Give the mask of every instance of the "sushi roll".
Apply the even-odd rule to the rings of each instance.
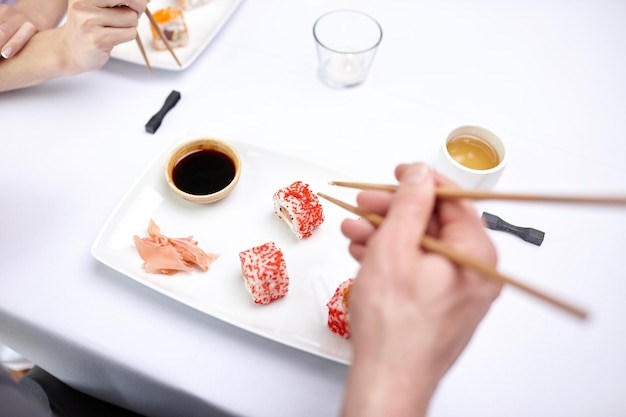
[[[153,17],[158,24],[161,30],[167,39],[171,47],[182,47],[187,45],[189,40],[189,36],[187,27],[182,10],[178,7],[170,6],[158,10],[153,13]],[[159,36],[155,28],[151,26],[154,46],[157,50],[166,50],[167,47]]]
[[[350,339],[350,326],[349,303],[349,294],[355,278],[350,278],[339,285],[331,299],[327,304],[328,312],[328,321],[327,323],[330,330],[346,339]]]
[[[285,296],[288,293],[289,281],[286,265],[282,251],[276,246],[274,242],[267,242],[267,243],[254,247],[239,253],[241,264],[241,268],[246,288],[251,295],[255,304],[267,304]]]
[[[310,190],[309,185],[297,180],[289,186],[276,191],[273,196],[274,207],[274,211],[277,217],[289,227],[299,240],[311,236],[314,229],[321,225],[324,220],[324,215],[322,207],[317,196]]]

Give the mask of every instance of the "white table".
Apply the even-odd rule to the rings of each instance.
[[[397,162],[419,160],[433,163],[438,143],[452,128],[465,123],[486,125],[507,140],[511,161],[497,188],[508,191],[557,192],[625,192],[626,118],[626,2],[606,0],[591,2],[543,1],[509,2],[487,1],[329,1],[245,1],[202,56],[184,72],[155,71],[151,76],[143,67],[112,60],[102,70],[0,95],[0,340],[74,386],[151,416],[207,416],[214,407],[242,416],[333,416],[339,413],[346,367],[258,337],[173,301],[101,265],[90,256],[90,246],[109,214],[146,165],[182,130],[195,129],[281,151],[342,170],[365,181],[389,182]],[[626,411],[626,333],[624,329],[626,218],[623,209],[493,202],[482,202],[478,207],[519,225],[537,227],[547,233],[541,248],[497,232],[490,232],[499,247],[501,270],[591,310],[591,319],[584,324],[511,288],[504,291],[463,356],[443,381],[431,407],[431,416],[623,416]],[[385,33],[368,82],[346,92],[328,89],[315,78],[316,59],[311,29],[316,16],[339,7],[353,7],[379,19]],[[180,91],[183,97],[155,135],[144,133],[144,125],[172,89]]]

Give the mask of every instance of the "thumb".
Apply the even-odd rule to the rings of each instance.
[[[399,166],[396,173],[400,183],[392,198],[390,206],[383,223],[380,227],[380,234],[393,233],[396,248],[418,247],[427,229],[433,210],[435,202],[435,178],[434,174],[427,165],[419,163]]]

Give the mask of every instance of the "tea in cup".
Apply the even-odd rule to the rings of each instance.
[[[454,129],[442,143],[439,153],[436,166],[437,171],[454,182],[462,188],[475,189],[492,189],[498,181],[506,164],[506,151],[503,141],[494,133],[483,127],[467,125]]]

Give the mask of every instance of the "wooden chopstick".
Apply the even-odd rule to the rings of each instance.
[[[442,199],[467,198],[477,200],[487,200],[485,199],[500,200],[531,201],[540,202],[571,203],[606,204],[613,205],[626,205],[626,196],[586,196],[564,195],[540,195],[492,192],[481,190],[469,190],[445,187],[440,187],[436,189],[436,196]],[[379,184],[338,181],[332,181],[328,184],[344,187],[365,190],[381,190],[393,192],[397,189],[397,185]]]
[[[583,320],[587,318],[587,312],[579,308],[540,291],[516,280],[500,273],[495,268],[471,258],[447,246],[438,240],[429,236],[424,236],[421,242],[422,248],[445,256],[458,265],[470,268],[475,270],[487,277],[501,283],[511,285],[576,317]],[[318,191],[319,196],[341,207],[370,221],[373,225],[378,226],[382,223],[384,219],[381,215],[369,212],[329,196]]]
[[[152,68],[142,42],[140,37],[138,33],[137,32],[136,38],[135,38],[143,57],[147,67],[150,73],[151,72],[152,74]]]
[[[162,31],[159,25],[150,11],[146,7],[145,13],[158,35],[161,39],[170,53],[173,57],[177,63],[180,68],[182,65],[175,53],[167,38]]]

